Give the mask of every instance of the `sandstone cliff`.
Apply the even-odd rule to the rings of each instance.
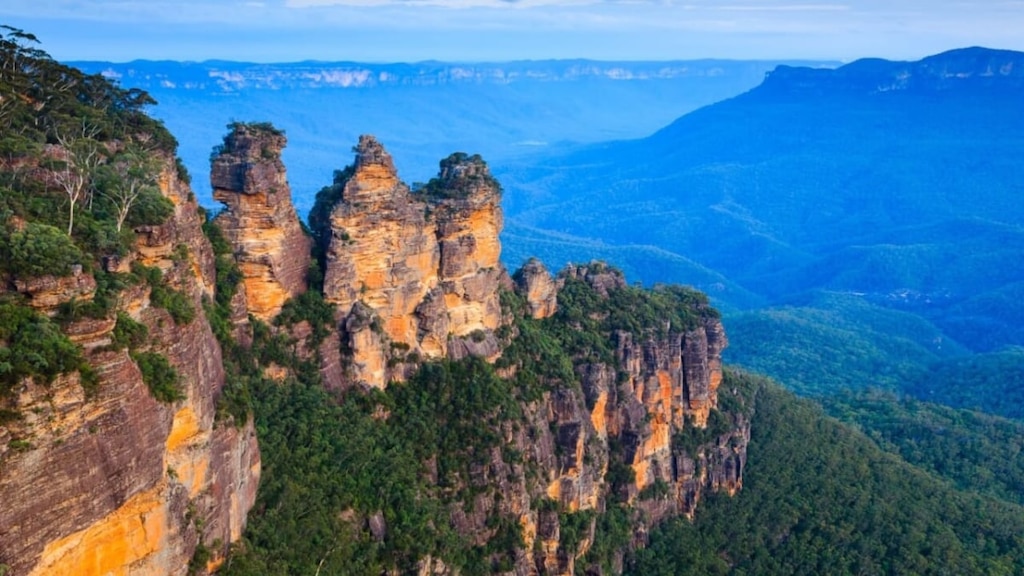
[[[480,158],[457,154],[442,162],[441,174],[418,193],[400,181],[390,156],[375,138],[364,135],[357,144],[355,165],[338,183],[335,204],[320,208],[329,213],[320,236],[325,257],[324,297],[338,308],[343,339],[351,355],[350,380],[382,388],[390,379],[402,379],[417,360],[472,354],[493,357],[498,349],[492,333],[499,325],[501,314],[497,288],[506,275],[500,261],[500,232],[503,222],[500,206],[500,189]]]
[[[616,328],[605,332],[609,355],[587,346],[576,349],[572,366],[579,387],[566,382],[555,383],[535,412],[535,437],[522,443],[522,449],[540,464],[545,480],[544,494],[570,513],[586,511],[603,512],[614,502],[625,502],[644,514],[633,519],[633,531],[642,542],[647,529],[667,517],[693,514],[700,498],[708,491],[736,492],[741,486],[750,431],[747,415],[717,411],[718,387],[722,379],[720,354],[727,341],[716,313],[699,298],[689,304],[695,315],[673,321],[665,317],[639,329]],[[621,274],[597,262],[587,266],[569,266],[558,276],[557,285],[573,293],[565,295],[570,307],[589,301],[585,314],[614,316],[620,311],[642,314],[644,299],[629,300],[628,292],[642,293],[627,286]],[[531,510],[521,517],[527,533],[540,540],[531,568],[546,574],[572,574],[582,567],[589,573],[602,573],[599,566],[577,566],[593,542],[595,523],[584,523],[584,537],[567,545],[562,540],[559,524],[543,511]],[[536,315],[534,282],[520,281],[517,287],[531,314]],[[515,276],[520,279],[541,276],[537,263],[530,263]],[[573,311],[563,311],[547,322],[573,323]],[[696,293],[683,293],[672,298],[681,305]],[[527,538],[528,550],[534,538]]]
[[[243,290],[247,311],[263,321],[269,320],[277,314],[286,300],[305,291],[311,241],[303,231],[292,203],[285,168],[279,156],[286,143],[285,136],[270,125],[235,123],[221,145],[215,150],[210,173],[214,198],[227,206],[217,218],[217,224],[236,251],[235,256],[243,276]]]
[[[178,305],[196,312],[191,318],[177,317],[153,304],[155,287],[138,282],[118,293],[111,312],[99,317],[80,316],[66,321],[62,330],[80,347],[98,382],[86,384],[79,372],[66,373],[49,384],[24,379],[11,394],[0,399],[0,480],[0,564],[6,564],[14,575],[185,574],[197,550],[204,550],[200,571],[224,558],[228,544],[241,537],[260,477],[260,455],[252,423],[238,427],[216,420],[217,401],[225,381],[220,348],[201,310],[201,298],[213,294],[215,279],[211,247],[201,232],[199,211],[188,185],[181,181],[172,161],[164,161],[157,180],[161,194],[173,203],[173,214],[163,225],[138,227],[134,249],[129,254],[106,259],[110,271],[127,270],[132,262],[161,271],[160,289],[180,296]],[[176,383],[181,399],[169,403],[157,401],[144,383],[140,367],[126,349],[113,346],[117,313],[144,327],[148,336],[135,350],[165,357],[177,375]],[[93,273],[77,268],[70,277],[28,279],[16,282],[17,289],[28,294],[33,305],[54,314],[59,303],[90,301],[97,288]]]
[[[431,480],[462,495],[450,507],[452,527],[472,545],[484,548],[512,521],[524,542],[515,554],[490,558],[520,574],[604,573],[603,563],[587,555],[599,534],[597,519],[609,509],[627,505],[636,545],[642,545],[647,529],[667,517],[692,514],[707,491],[736,492],[741,486],[749,432],[749,417],[742,411],[717,409],[722,374],[721,353],[727,342],[717,314],[700,293],[678,287],[652,292],[628,286],[622,274],[600,263],[568,267],[554,278],[534,259],[509,279],[500,262],[500,188],[479,158],[457,153],[442,161],[439,176],[414,192],[400,181],[391,158],[377,140],[364,135],[357,146],[355,164],[336,174],[334,186],[323,189],[310,220],[324,257],[324,298],[337,306],[336,328],[345,354],[343,379],[379,387],[414,374],[423,359],[481,357],[497,362],[497,371],[519,391],[521,420],[503,424],[486,415],[463,415],[504,440],[472,458],[468,470],[439,477],[436,459],[426,464]],[[420,571],[447,574],[452,569],[438,558],[420,558]],[[386,532],[384,519],[375,515],[363,520],[379,538]],[[503,303],[502,290],[516,290],[522,308]],[[328,389],[346,387],[324,376]],[[620,542],[619,563],[628,542]]]

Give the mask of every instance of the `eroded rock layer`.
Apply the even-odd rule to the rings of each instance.
[[[262,320],[268,320],[277,314],[288,299],[305,291],[311,241],[303,231],[292,203],[285,168],[279,156],[286,143],[285,135],[268,125],[256,124],[235,124],[212,159],[211,178],[214,198],[227,207],[217,218],[217,224],[236,251],[236,259],[243,276],[245,301],[248,312]]]
[[[594,340],[576,352],[571,380],[566,373],[547,373],[540,399],[524,404],[521,424],[505,431],[505,447],[494,452],[473,483],[482,489],[469,506],[453,511],[453,522],[461,533],[487,539],[487,518],[494,514],[517,519],[526,553],[515,558],[515,574],[603,574],[603,569],[584,560],[597,535],[597,518],[615,506],[628,506],[636,546],[644,544],[646,531],[667,517],[693,515],[700,500],[706,493],[720,491],[732,494],[741,487],[750,433],[749,415],[734,406],[746,402],[736,398],[729,412],[717,410],[718,387],[722,379],[720,354],[726,342],[718,316],[696,292],[681,291],[664,297],[685,314],[642,322],[630,330],[614,327],[603,334],[604,343],[593,349]],[[575,312],[561,315],[552,310],[542,322],[573,325],[573,313],[600,320],[616,313],[616,302],[626,302],[620,310],[637,319],[647,302],[639,289],[628,286],[620,273],[599,263],[565,268],[556,279],[542,280],[556,292],[537,299],[534,287],[544,268],[537,261],[516,273],[516,289],[529,316],[537,315],[536,303],[559,297],[557,289],[571,290]],[[506,377],[515,378],[524,367],[514,355],[498,362]],[[588,519],[565,535],[566,514]],[[523,466],[539,472],[534,478],[523,474]],[[595,336],[594,326],[577,328]]]
[[[373,136],[362,136],[356,149],[356,160],[346,179],[335,184],[341,188],[337,202],[329,210],[329,231],[321,239],[325,256],[324,299],[338,306],[343,337],[351,356],[350,380],[380,388],[392,379],[403,379],[409,358],[436,358],[471,354],[494,357],[498,347],[493,335],[501,320],[498,286],[506,275],[501,263],[499,234],[503,225],[499,187],[480,158],[457,153],[442,162],[440,175],[421,190],[413,193],[398,177],[390,155]]]
[[[239,427],[215,420],[217,400],[225,381],[221,350],[203,313],[182,322],[151,303],[151,289],[144,283],[127,288],[117,297],[116,310],[145,326],[149,335],[139,351],[163,355],[176,372],[183,399],[168,403],[156,401],[145,385],[139,366],[127,350],[112,347],[114,319],[78,318],[63,330],[81,348],[99,383],[88,397],[78,372],[67,373],[48,385],[25,379],[12,395],[0,400],[4,413],[19,416],[0,420],[0,562],[19,575],[185,574],[197,547],[209,549],[214,564],[226,554],[228,545],[239,538],[255,498],[260,472],[260,456],[252,423]],[[162,270],[164,284],[186,298],[193,310],[201,310],[201,297],[211,295],[215,281],[212,251],[202,232],[198,208],[187,186],[178,179],[173,163],[168,160],[159,177],[160,192],[174,203],[174,215],[163,225],[138,228],[134,252],[122,259]],[[74,286],[93,289],[96,283],[76,269]],[[78,289],[67,292],[75,297],[85,296]]]

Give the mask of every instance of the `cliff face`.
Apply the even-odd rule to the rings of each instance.
[[[521,448],[540,464],[546,475],[545,495],[570,512],[590,510],[602,512],[614,501],[627,502],[644,515],[634,523],[634,533],[642,541],[647,529],[667,517],[681,515],[692,516],[701,497],[709,491],[735,492],[741,487],[750,433],[749,419],[741,413],[724,413],[717,411],[718,387],[722,380],[720,354],[727,342],[717,315],[701,313],[692,324],[639,334],[619,329],[608,335],[614,353],[610,361],[594,361],[578,356],[573,366],[581,388],[559,386],[547,396],[536,415],[552,434],[534,438]],[[595,525],[586,526],[587,536],[568,550],[561,540],[558,523],[546,518],[544,512],[530,511],[523,523],[532,527],[541,543],[533,561],[538,571],[549,574],[574,574],[578,563],[593,542]],[[617,291],[628,290],[621,274],[600,264],[568,267],[559,275],[558,284],[581,282],[599,298],[612,299]],[[519,282],[519,289],[529,305],[530,283]],[[714,414],[716,422],[709,427],[709,417]],[[525,277],[538,275],[536,269]]]
[[[235,124],[212,160],[211,177],[214,198],[227,206],[217,218],[217,224],[236,251],[236,259],[243,276],[245,304],[248,312],[265,321],[276,315],[287,299],[305,291],[311,241],[303,232],[293,205],[284,167],[279,156],[286,143],[284,135],[271,127],[255,124]]]
[[[421,193],[414,193],[399,180],[390,156],[372,136],[360,137],[354,168],[329,216],[329,234],[325,234],[324,298],[337,306],[341,318],[342,338],[351,354],[350,380],[380,388],[390,380],[404,378],[408,358],[435,358],[473,354],[493,356],[497,351],[492,332],[501,321],[497,287],[506,274],[499,261],[502,218],[499,189],[481,159],[455,155],[443,162],[441,174]]]
[[[151,287],[140,282],[119,292],[114,309],[146,327],[148,336],[139,351],[164,356],[176,372],[183,399],[168,403],[158,402],[147,388],[139,366],[126,349],[113,347],[114,318],[77,318],[62,329],[83,350],[84,358],[98,375],[98,384],[88,397],[78,372],[68,373],[45,385],[26,378],[9,397],[0,399],[0,408],[17,417],[0,420],[0,541],[0,561],[18,575],[185,574],[198,547],[210,550],[211,566],[224,557],[229,543],[239,538],[255,498],[260,472],[260,456],[253,425],[238,427],[215,421],[217,400],[224,382],[221,350],[201,309],[201,297],[212,295],[215,279],[211,247],[201,232],[198,208],[187,185],[178,179],[173,163],[166,161],[158,179],[160,192],[175,205],[173,214],[164,225],[138,228],[133,253],[107,262],[110,269],[126,269],[133,262],[162,270],[163,285],[181,295],[196,313],[188,322],[153,304]],[[97,284],[90,273],[76,270],[72,280],[56,279],[21,283],[38,303],[36,286],[71,286],[51,293],[54,303],[91,298]]]
[[[516,574],[602,573],[601,566],[583,559],[598,536],[597,518],[611,507],[625,504],[638,515],[629,518],[637,543],[643,544],[647,528],[670,516],[693,514],[700,499],[709,491],[735,492],[741,487],[750,423],[744,413],[718,411],[718,389],[722,380],[721,353],[727,342],[720,321],[703,296],[685,289],[646,296],[643,290],[627,286],[622,274],[601,264],[569,267],[553,278],[539,261],[530,261],[510,280],[500,265],[500,189],[479,158],[456,154],[442,161],[439,175],[414,193],[399,180],[390,157],[377,140],[364,136],[359,143],[355,165],[338,173],[326,206],[316,208],[310,220],[325,252],[325,299],[337,305],[337,330],[350,361],[345,379],[379,387],[418,368],[417,359],[460,358],[470,354],[497,361],[498,374],[524,383],[540,378],[539,396],[521,403],[522,419],[510,427],[481,422],[504,441],[470,468],[470,477],[433,481],[472,485],[470,500],[451,505],[451,523],[462,537],[482,548],[496,535],[495,518],[508,518],[518,526],[524,543],[512,560]],[[571,371],[525,375],[534,355],[545,355],[545,347],[515,351],[518,330],[544,330],[568,349]],[[513,288],[522,300],[522,311],[502,310],[500,290]],[[599,339],[576,350],[558,326]],[[422,558],[420,566],[425,573],[449,573],[451,569],[438,559]],[[571,535],[564,533],[567,515],[587,519]],[[324,376],[328,388],[345,387]],[[571,310],[561,312],[563,293]],[[546,357],[542,363],[556,365],[560,360]],[[427,463],[428,474],[439,473]]]
[[[609,319],[621,312],[640,315],[649,302],[638,289],[627,286],[621,274],[601,264],[569,267],[552,279],[537,261],[516,273],[516,288],[527,316],[537,316],[536,303],[560,298],[563,290],[570,310],[553,311],[538,324],[524,318],[516,322],[519,338],[527,337],[521,331],[561,333],[561,326],[590,335],[576,345],[563,341],[571,358],[571,373],[529,365],[537,350],[509,344],[498,362],[499,372],[526,387],[540,368],[539,397],[521,403],[522,417],[513,425],[496,429],[504,442],[471,467],[472,501],[451,506],[451,519],[459,534],[482,547],[495,535],[494,518],[511,518],[524,542],[511,563],[513,574],[606,574],[620,571],[629,535],[620,535],[612,558],[589,553],[602,537],[601,516],[625,510],[633,545],[644,545],[648,529],[666,518],[683,515],[692,517],[703,495],[721,490],[730,494],[741,488],[750,433],[749,406],[727,389],[731,407],[727,412],[717,409],[722,372],[719,356],[727,341],[716,313],[692,293],[680,292],[662,296],[690,312],[685,318],[656,318],[629,329],[596,330],[592,324],[576,324],[574,318]],[[534,300],[536,284],[553,287],[552,293]],[[422,569],[450,574],[431,560],[423,560]]]

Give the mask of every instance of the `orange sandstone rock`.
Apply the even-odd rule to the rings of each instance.
[[[268,320],[277,314],[288,299],[305,291],[311,241],[303,231],[292,203],[284,166],[280,159],[280,153],[286,143],[284,135],[270,127],[255,125],[235,124],[212,161],[211,178],[215,199],[225,204],[226,210],[217,216],[217,223],[236,251],[236,257],[243,276],[244,290],[248,312],[263,320]]]
[[[338,200],[329,210],[329,216],[310,217],[324,224],[320,236],[325,256],[324,298],[338,307],[345,342],[353,360],[349,376],[353,381],[382,388],[391,380],[405,378],[405,357],[434,358],[474,354],[494,359],[498,346],[492,334],[502,320],[497,288],[506,274],[500,262],[499,234],[503,224],[499,188],[480,158],[456,154],[442,162],[441,174],[420,192],[413,192],[398,177],[390,155],[373,136],[362,136],[356,149],[356,161],[338,182]],[[357,312],[364,320],[348,322],[358,303],[365,307]],[[466,340],[454,348],[449,347],[460,339]]]

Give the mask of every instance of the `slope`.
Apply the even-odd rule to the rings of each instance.
[[[824,415],[820,407],[764,382],[759,383],[749,454],[750,468],[743,492],[733,499],[713,497],[697,516],[696,523],[671,522],[653,534],[650,547],[638,553],[629,573],[650,575],[673,574],[952,574],[1013,574],[1022,570],[1021,507],[1009,503],[953,489],[950,485],[882,451],[866,437]]]
[[[599,238],[612,246],[653,246],[686,258],[729,279],[740,288],[718,289],[707,279],[698,284],[724,302],[748,303],[747,291],[773,304],[800,292],[822,289],[855,292],[871,301],[921,314],[972,349],[987,350],[1024,341],[1024,333],[1005,318],[1020,318],[1022,303],[1013,297],[1024,273],[1019,267],[1004,265],[1024,255],[1024,206],[1018,201],[1024,181],[1024,167],[1018,161],[1024,129],[1024,53],[966,48],[914,62],[859,61],[831,71],[780,67],[753,91],[686,115],[647,139],[606,144],[521,166],[507,186],[520,201],[509,202],[509,226],[556,231],[566,237]],[[670,264],[653,263],[641,271],[643,281],[678,281]],[[566,242],[559,257],[576,258],[578,250]],[[624,248],[623,266],[631,266],[634,255]]]

